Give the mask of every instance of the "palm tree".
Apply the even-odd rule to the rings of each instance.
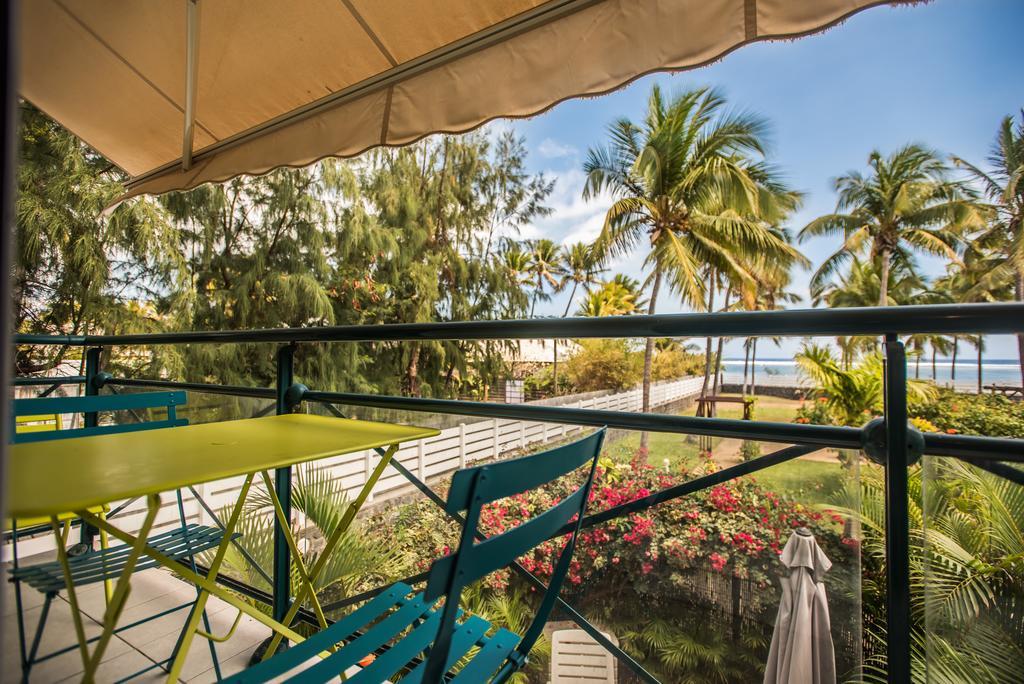
[[[601,283],[600,287],[591,290],[576,312],[580,316],[594,317],[624,315],[635,314],[640,308],[637,292],[623,283],[612,280]]]
[[[961,183],[948,179],[948,170],[935,152],[916,145],[907,145],[886,158],[878,151],[872,151],[868,162],[872,172],[866,177],[854,170],[834,181],[839,198],[836,212],[819,217],[805,226],[800,233],[800,241],[819,236],[841,235],[844,241],[840,249],[825,260],[812,278],[812,289],[823,289],[825,283],[843,263],[868,249],[873,263],[878,263],[880,284],[878,306],[889,305],[890,272],[895,264],[913,270],[913,256],[916,251],[942,256],[958,262],[957,249],[961,230],[981,226],[981,213],[973,198]]]
[[[583,193],[586,200],[608,192],[614,198],[595,246],[604,255],[628,253],[645,242],[649,314],[655,312],[662,282],[694,307],[705,308],[709,264],[714,269],[725,269],[735,265],[740,278],[753,280],[736,262],[737,254],[796,254],[795,250],[770,229],[799,204],[800,196],[784,186],[773,169],[763,162],[765,124],[759,117],[725,111],[726,100],[715,90],[702,88],[686,91],[667,101],[656,85],[650,93],[647,114],[639,124],[622,117],[609,126],[610,143],[605,147],[591,148],[584,166],[587,178]],[[649,411],[654,340],[648,338],[644,358],[642,411]],[[640,446],[646,446],[646,432]]]
[[[562,261],[562,254],[557,245],[550,239],[543,238],[530,242],[530,262],[528,271],[532,278],[532,284],[534,289],[530,311],[530,318],[534,315],[535,306],[538,300],[548,301],[552,297],[546,288],[550,288],[551,293],[555,293],[560,290],[562,282],[561,278],[565,271]]]
[[[562,248],[562,262],[564,271],[558,290],[563,290],[572,282],[572,287],[563,316],[567,317],[579,287],[583,287],[584,291],[589,292],[591,286],[598,282],[598,276],[606,270],[603,266],[600,259],[596,258],[594,247],[583,242],[578,242]],[[553,388],[556,394],[558,389],[558,339],[553,339]]]
[[[845,307],[864,307],[878,305],[881,291],[880,263],[852,256],[848,271],[837,280],[814,283],[811,290],[812,300],[815,305],[823,303],[832,308]],[[924,280],[905,264],[898,262],[891,265],[888,282],[887,303],[891,305],[904,305],[914,303],[926,286]]]
[[[591,245],[582,242],[578,242],[563,248],[562,260],[564,271],[560,285],[560,289],[564,290],[570,282],[572,286],[563,317],[568,315],[576,294],[579,287],[583,287],[584,291],[588,292],[592,286],[599,282],[598,277],[606,271]]]
[[[1005,117],[1001,123],[993,148],[988,160],[993,170],[989,173],[954,156],[954,163],[967,169],[982,186],[995,220],[976,238],[975,243],[979,250],[994,256],[992,267],[978,279],[977,288],[990,291],[1007,281],[1013,282],[1014,298],[1019,302],[1024,301],[1024,109],[1019,122],[1015,127],[1012,116]],[[1017,339],[1022,381],[1024,383],[1024,334],[1017,333]]]
[[[883,404],[883,360],[880,354],[869,355],[854,367],[847,369],[841,367],[828,347],[806,344],[796,358],[801,370],[815,382],[817,395],[824,397],[833,420],[837,425],[859,427],[875,416],[881,415]],[[937,393],[933,384],[910,379],[907,384],[908,398],[918,402],[934,399]]]

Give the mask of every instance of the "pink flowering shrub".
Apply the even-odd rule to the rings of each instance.
[[[767,584],[770,575],[778,572],[777,557],[795,527],[809,526],[832,558],[857,551],[842,538],[843,518],[813,510],[762,488],[753,478],[741,478],[582,530],[567,576],[568,588],[607,578],[610,573],[625,578],[639,591],[685,590],[687,574],[710,567],[714,571]],[[709,459],[695,472],[666,473],[636,460],[628,476],[610,479],[599,468],[586,513],[597,513],[647,496],[654,492],[714,471],[716,466]],[[481,515],[479,528],[487,537],[510,530],[560,501],[577,486],[578,480],[558,482],[547,488],[519,494],[486,506]],[[415,570],[426,570],[431,560],[448,552],[455,544],[455,527],[448,525],[448,538],[439,537],[436,530],[446,527],[442,513],[427,501],[414,504],[419,539],[412,540],[416,557]],[[545,581],[551,575],[567,537],[547,541],[518,560],[525,568]],[[486,578],[487,587],[500,591],[508,587],[511,572],[504,569]]]

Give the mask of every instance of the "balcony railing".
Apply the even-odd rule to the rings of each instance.
[[[40,386],[46,395],[62,384],[84,384],[86,394],[130,388],[168,388],[273,401],[277,413],[293,412],[304,402],[313,402],[340,416],[345,406],[617,428],[627,430],[742,439],[783,445],[773,452],[664,489],[585,517],[584,529],[662,504],[822,449],[862,450],[885,468],[886,648],[889,682],[909,682],[911,663],[911,591],[908,504],[908,467],[924,454],[958,459],[1024,486],[1024,472],[1006,462],[1024,463],[1024,440],[919,432],[908,424],[906,351],[899,336],[917,334],[1015,334],[1024,332],[1024,304],[988,304],[614,317],[432,323],[153,334],[79,336],[17,335],[17,345],[67,345],[85,348],[85,376],[64,378],[18,378],[15,384]],[[345,343],[424,340],[489,340],[498,339],[789,336],[836,336],[840,335],[878,336],[884,340],[884,417],[861,428],[682,416],[573,408],[322,391],[295,382],[294,360],[296,346],[306,343]],[[100,368],[100,349],[113,347],[188,344],[258,343],[278,343],[276,387],[251,387],[114,377]],[[229,578],[218,578],[236,591],[272,606],[278,620],[289,606],[289,550],[277,535],[272,594]],[[657,681],[641,664],[609,640],[578,611],[563,600],[559,609],[645,681]],[[416,474],[396,459],[391,463],[425,496],[443,508],[443,500]],[[373,589],[323,607],[333,611],[366,600],[377,592]],[[284,503],[291,484],[290,469],[278,471],[275,484]],[[543,582],[516,563],[511,570],[539,589]],[[315,626],[316,618],[304,610],[299,617]],[[405,580],[409,583],[424,579],[425,573]]]

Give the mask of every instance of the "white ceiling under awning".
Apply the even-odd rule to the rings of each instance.
[[[468,131],[493,118],[531,116],[571,97],[604,93],[652,71],[693,68],[718,58],[738,46],[757,40],[797,37],[826,27],[868,6],[894,3],[863,0],[294,0],[34,0],[21,5],[20,94],[88,143],[131,176],[129,195],[168,192],[284,166],[303,166],[321,158],[354,156],[377,145],[405,145],[432,133]]]

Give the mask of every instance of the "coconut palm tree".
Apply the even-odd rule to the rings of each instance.
[[[863,307],[877,305],[880,300],[881,286],[880,263],[853,256],[847,271],[836,280],[816,283],[811,290],[812,300],[815,305],[824,304],[831,308],[844,307]],[[888,305],[904,305],[913,303],[926,286],[925,282],[909,265],[897,262],[890,267],[887,301]]]
[[[593,286],[598,284],[600,275],[606,271],[594,250],[592,245],[582,242],[577,242],[573,244],[563,247],[562,260],[564,271],[559,289],[565,290],[571,282],[572,286],[563,317],[568,315],[579,286],[583,288],[586,293]]]
[[[609,126],[609,145],[590,149],[584,168],[587,175],[583,198],[590,199],[606,193],[614,198],[595,246],[600,254],[624,254],[643,245],[649,292],[648,313],[655,312],[662,283],[692,306],[706,309],[707,281],[713,279],[707,268],[724,269],[734,266],[742,279],[753,279],[735,260],[739,254],[796,254],[795,250],[770,229],[798,205],[801,196],[784,186],[773,169],[763,162],[765,121],[748,114],[727,112],[725,98],[715,90],[704,88],[689,90],[667,100],[656,85],[650,94],[646,116],[638,123],[622,117]],[[642,410],[649,411],[654,339],[647,339],[644,361]]]
[[[558,293],[562,285],[562,277],[565,272],[561,252],[557,245],[550,239],[543,238],[529,242],[530,248],[530,262],[528,271],[532,278],[533,293],[530,311],[530,317],[534,316],[535,306],[538,300],[549,301],[552,293]]]
[[[577,311],[577,315],[592,317],[627,315],[637,313],[640,308],[638,304],[638,293],[626,284],[612,280],[601,283],[600,287],[591,290]]]
[[[1012,282],[1016,302],[1024,301],[1024,109],[1016,126],[1012,116],[1007,116],[1002,121],[988,161],[993,170],[986,172],[958,157],[953,158],[955,164],[967,169],[982,186],[995,219],[976,237],[975,244],[979,250],[993,257],[990,269],[981,274],[975,286],[981,291],[991,291],[1007,281]],[[1024,383],[1024,334],[1018,334],[1017,338],[1022,380]]]
[[[815,237],[839,235],[843,237],[842,247],[823,262],[812,278],[812,291],[821,288],[844,263],[866,251],[878,266],[880,283],[878,305],[889,305],[890,276],[894,265],[901,265],[912,270],[914,252],[923,252],[958,261],[957,249],[962,231],[983,226],[983,213],[966,187],[948,178],[948,169],[935,152],[914,144],[905,146],[887,157],[874,150],[869,157],[870,173],[866,176],[854,170],[834,181],[838,197],[836,212],[813,219],[799,234],[800,241]]]
[[[816,345],[806,345],[796,358],[800,368],[815,384],[817,394],[825,399],[832,419],[838,425],[859,427],[873,417],[881,415],[884,395],[883,360],[881,354],[870,354],[854,367],[847,369],[842,368],[828,347]],[[936,398],[936,390],[933,384],[916,380],[907,380],[907,397],[917,403]]]
[[[583,287],[584,291],[589,292],[591,286],[599,282],[598,277],[606,270],[595,253],[592,245],[582,242],[577,242],[571,245],[563,247],[562,252],[563,275],[558,289],[563,290],[571,283],[572,287],[562,318],[567,317],[579,287]],[[556,393],[558,386],[558,339],[553,339],[553,386]]]

